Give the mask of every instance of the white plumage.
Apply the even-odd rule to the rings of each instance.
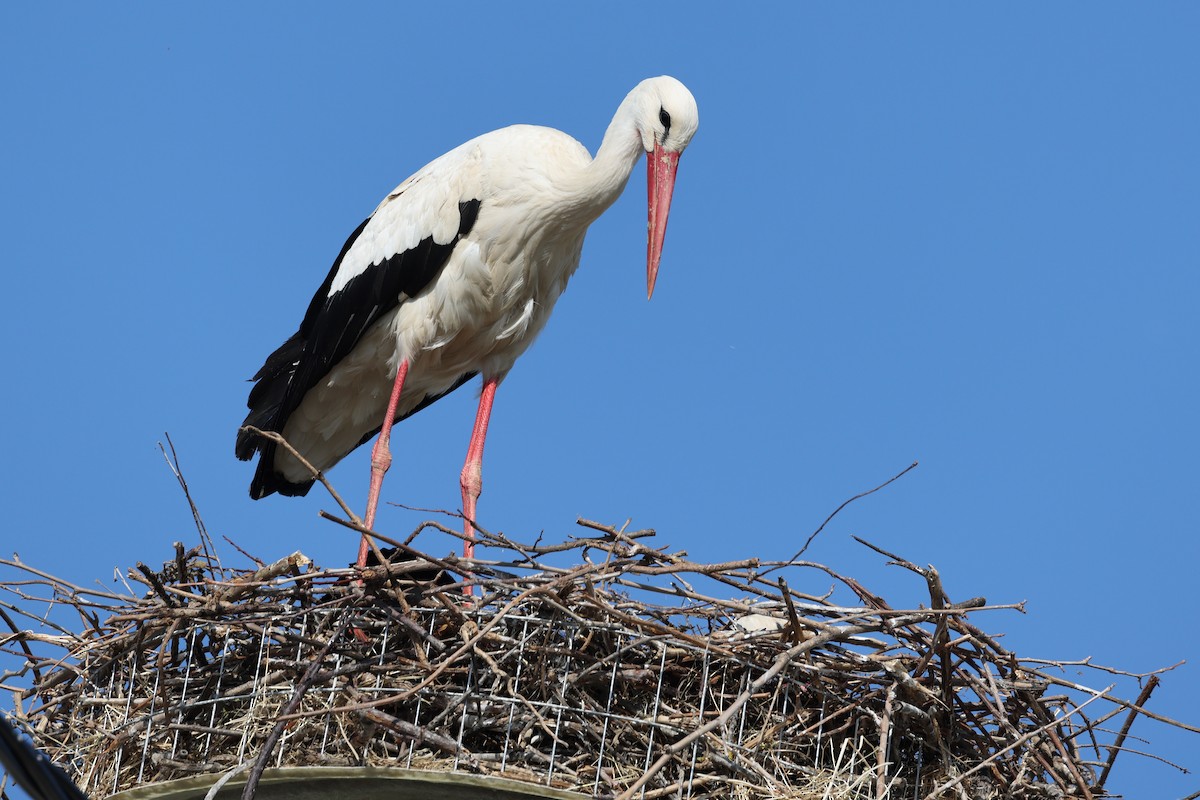
[[[299,331],[271,356],[255,378],[246,424],[280,433],[318,469],[326,470],[382,428],[388,427],[478,375],[483,375],[487,408],[481,407],[484,433],[491,392],[541,331],[579,261],[587,227],[620,195],[640,154],[648,153],[650,216],[648,291],[652,293],[678,157],[695,133],[699,117],[691,93],[674,78],[662,77],[642,81],[619,106],[595,158],[569,135],[546,127],[517,125],[479,136],[431,162],[391,192],[348,241],[312,302]],[[283,450],[242,430],[237,440],[239,458],[262,454],[251,492],[257,498],[274,492],[304,494],[313,476]],[[393,414],[388,414],[389,396],[399,381],[402,386]]]

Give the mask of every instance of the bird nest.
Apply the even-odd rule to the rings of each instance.
[[[896,610],[857,581],[809,561],[700,563],[652,543],[653,531],[628,531],[580,520],[584,530],[562,542],[525,544],[480,531],[486,559],[438,558],[418,548],[440,524],[428,522],[366,569],[320,569],[299,553],[243,569],[223,565],[209,539],[187,551],[181,544],[159,570],[140,563],[127,576],[145,587],[124,595],[82,588],[14,560],[0,586],[10,596],[0,609],[13,633],[0,637],[10,668],[0,679],[13,696],[12,718],[92,796],[197,774],[242,771],[250,797],[265,766],[383,766],[495,775],[602,797],[785,798],[1099,797],[1127,729],[1158,677],[1140,675],[1144,695],[1132,702],[1064,680],[1060,664],[1019,658],[970,620],[989,610],[1020,608],[949,600],[935,571],[886,554],[919,577],[929,592],[929,607]],[[799,592],[784,579],[805,571],[857,599],[849,606]],[[1100,726],[1119,714],[1125,725],[1116,740]],[[73,612],[76,624],[56,622],[51,610]]]

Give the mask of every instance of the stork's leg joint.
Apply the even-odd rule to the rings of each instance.
[[[463,494],[464,500],[469,497],[472,501],[477,501],[481,494],[482,490],[482,476],[481,463],[477,461],[468,461],[464,466],[460,476],[460,486]]]
[[[389,443],[380,437],[373,448],[372,452],[371,465],[374,472],[382,474],[387,472],[391,467],[393,459],[390,449]]]

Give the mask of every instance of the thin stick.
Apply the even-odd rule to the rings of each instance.
[[[855,495],[844,502],[833,511],[807,539],[804,544],[789,561],[794,563],[805,553],[813,541],[824,529],[832,519],[846,507],[855,501],[870,495],[884,488],[897,480],[919,465],[919,462],[915,461],[898,473],[884,482],[873,488]]]
[[[321,471],[316,468],[303,456],[279,433],[260,430],[256,426],[243,426],[240,430],[262,437],[282,447],[306,469],[310,472],[314,479],[320,482],[347,516],[358,524],[362,524],[361,518],[353,512],[329,482]]]
[[[1109,754],[1102,772],[1096,784],[1099,789],[1104,788],[1116,758],[1122,747],[1140,707],[1145,705],[1148,701],[1155,688],[1159,685],[1159,679],[1157,675],[1151,675],[1134,703],[1134,708],[1130,710],[1116,738],[1110,748]]]

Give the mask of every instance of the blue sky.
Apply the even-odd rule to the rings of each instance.
[[[266,559],[299,549],[329,565],[351,560],[356,544],[347,532],[316,517],[328,498],[248,500],[251,469],[231,454],[251,374],[296,325],[346,236],[393,186],[432,158],[476,134],[518,121],[558,126],[594,150],[621,97],[642,78],[667,72],[687,83],[699,101],[701,128],[682,161],[656,296],[644,301],[645,197],[639,165],[626,195],[592,227],[579,271],[545,333],[499,389],[485,463],[480,522],[517,538],[569,536],[577,516],[658,529],[661,540],[705,560],[788,557],[839,503],[920,460],[915,472],[841,512],[808,553],[903,606],[923,600],[920,582],[853,542],[851,533],[940,571],[952,599],[1028,600],[1028,615],[997,612],[974,620],[1022,656],[1093,660],[1137,673],[1189,661],[1164,677],[1151,709],[1199,724],[1197,617],[1200,287],[1200,7],[1184,3],[1065,3],[1045,4],[787,4],[754,8],[524,3],[519,13],[489,5],[285,4],[6,5],[0,13],[0,213],[4,269],[4,549],[79,583],[110,583],[114,567],[167,559],[171,541],[195,539],[189,512],[156,446],[170,432],[207,527]],[[453,510],[476,398],[464,390],[398,427],[384,500]],[[1200,789],[1200,780],[1153,760],[1122,755],[1109,787],[1139,797],[1182,797]],[[1200,738],[1140,719],[1131,746],[1200,770]],[[364,450],[330,473],[340,491],[361,507],[369,468]],[[379,528],[405,533],[429,515],[387,506]],[[819,594],[826,582],[801,572],[788,582]],[[1102,686],[1105,675],[1068,676]]]

